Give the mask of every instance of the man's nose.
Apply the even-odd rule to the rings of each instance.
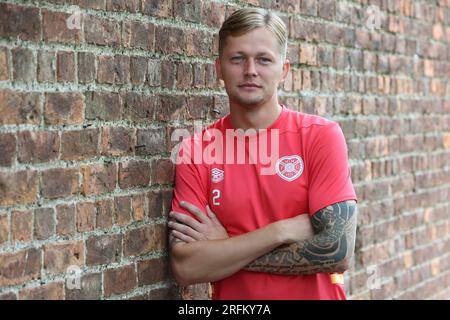
[[[250,58],[246,60],[245,67],[245,75],[248,76],[256,76],[257,74],[256,66],[255,61],[254,59]]]

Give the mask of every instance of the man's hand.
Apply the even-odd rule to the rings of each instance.
[[[225,229],[215,215],[208,206],[206,206],[207,216],[197,207],[187,202],[181,201],[180,205],[194,215],[198,219],[195,219],[185,214],[179,213],[172,211],[168,214],[171,220],[168,225],[172,230],[172,235],[177,238],[185,242],[190,242],[202,240],[219,240],[228,238],[228,235]]]

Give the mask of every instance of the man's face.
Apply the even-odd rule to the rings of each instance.
[[[281,61],[281,50],[274,34],[268,28],[260,27],[238,37],[228,36],[221,55],[216,61],[216,70],[218,75],[224,82],[226,90],[231,102],[237,103],[244,106],[251,107],[263,104],[276,97],[278,84],[286,78],[289,70],[289,60]]]

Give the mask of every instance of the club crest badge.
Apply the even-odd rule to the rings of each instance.
[[[277,160],[275,167],[276,171],[279,177],[289,182],[293,181],[299,177],[300,177],[302,173],[304,168],[304,164],[302,158],[296,155],[292,155],[290,156],[285,156]]]

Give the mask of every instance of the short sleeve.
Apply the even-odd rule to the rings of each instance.
[[[188,214],[192,217],[195,217],[188,211],[179,205],[182,200],[188,202],[199,208],[202,212],[206,214],[207,196],[207,186],[208,168],[203,164],[195,164],[192,157],[188,156],[186,161],[186,153],[184,160],[180,160],[180,154],[183,154],[183,149],[186,149],[186,145],[193,146],[192,138],[184,140],[180,147],[180,150],[177,156],[177,162],[175,166],[175,181],[174,194],[172,202],[172,211]]]
[[[318,127],[316,134],[312,138],[312,143],[310,151],[308,154],[309,186],[308,194],[310,215],[314,214],[321,209],[335,203],[347,200],[353,200],[357,201],[356,194],[351,179],[351,170],[348,162],[347,147],[344,135],[339,125],[335,122],[330,122],[330,124]]]

